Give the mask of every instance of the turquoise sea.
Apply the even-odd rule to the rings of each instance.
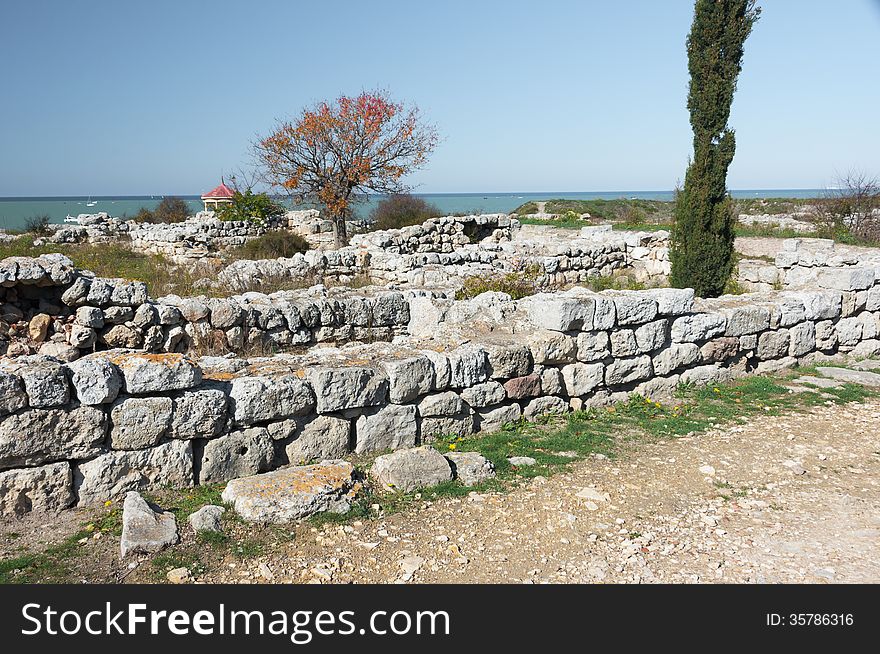
[[[61,223],[67,215],[86,213],[106,212],[112,216],[133,217],[141,207],[154,208],[163,196],[35,197],[12,197],[0,198],[0,229],[12,230],[22,228],[29,217],[47,214],[52,222]],[[630,198],[664,200],[672,200],[673,191],[610,191],[606,192],[567,192],[475,193],[417,194],[446,213],[476,212],[481,213],[509,212],[529,200],[568,199],[609,199]],[[819,189],[764,189],[760,190],[735,190],[730,192],[736,198],[806,198],[822,196],[823,191]],[[358,204],[356,211],[358,217],[365,218],[380,197],[374,196]],[[202,208],[202,203],[197,196],[184,196],[194,212]],[[90,199],[95,206],[86,206]]]

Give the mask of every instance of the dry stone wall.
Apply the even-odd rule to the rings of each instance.
[[[699,300],[688,288],[592,293],[579,288],[516,300],[495,292],[462,303],[432,296],[412,297],[408,303],[410,335],[396,337],[393,342],[310,348],[302,353],[261,358],[207,357],[195,361],[181,354],[148,354],[119,349],[91,354],[67,363],[42,355],[2,360],[0,373],[0,513],[17,513],[101,502],[133,490],[215,483],[292,464],[429,443],[441,436],[490,431],[516,419],[606,404],[637,393],[656,398],[683,382],[708,383],[751,373],[770,371],[842,352],[865,356],[880,351],[880,286],[857,283],[846,288],[775,292]],[[64,268],[48,268],[39,279],[66,278]]]
[[[313,250],[284,259],[234,262],[219,273],[217,282],[228,288],[242,288],[253,279],[332,279],[347,283],[356,278],[365,277],[375,284],[420,288],[456,290],[465,278],[513,272],[528,272],[542,288],[581,283],[597,277],[609,276],[619,271],[631,271],[641,281],[663,280],[669,273],[669,233],[665,231],[645,232],[617,232],[607,225],[582,228],[575,238],[571,232],[542,227],[521,226],[516,219],[503,214],[430,219],[423,224],[396,230],[371,232],[353,237],[351,246],[337,250]]]
[[[154,300],[148,297],[146,284],[135,281],[101,278],[75,268],[68,258],[58,253],[34,258],[13,257],[0,261],[0,356],[17,356],[40,353],[71,361],[88,352],[111,348],[141,349],[150,352],[186,352],[192,349],[223,351],[262,348],[269,349],[332,342],[389,340],[404,331],[409,320],[408,304],[403,293],[375,288],[356,293],[319,287],[300,291],[284,291],[268,294],[250,292],[224,299],[168,296]]]
[[[875,276],[880,269],[880,252],[873,249],[844,246],[828,239],[800,238],[783,240],[782,248],[776,255],[772,263],[756,260],[739,262],[739,280],[748,290],[761,291],[776,289],[824,288],[842,290],[860,289],[865,290],[873,285]]]

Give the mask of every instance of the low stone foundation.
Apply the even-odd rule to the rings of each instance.
[[[132,490],[222,482],[292,464],[414,446],[446,435],[490,431],[519,418],[605,405],[638,393],[652,398],[667,394],[680,383],[705,384],[755,372],[768,372],[839,353],[867,355],[880,351],[880,287],[777,292],[697,300],[689,289],[590,292],[580,288],[513,301],[502,293],[488,293],[466,302],[433,297],[410,298],[408,336],[396,336],[393,342],[310,348],[302,353],[260,358],[204,357],[196,361],[181,354],[148,354],[120,349],[96,353],[68,363],[42,356],[5,359],[0,367],[0,511],[8,514],[102,502]],[[43,271],[47,280],[64,275],[63,269]]]

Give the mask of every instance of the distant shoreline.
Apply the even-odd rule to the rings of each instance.
[[[52,223],[62,223],[67,215],[74,215],[105,212],[115,217],[133,218],[141,208],[154,209],[162,199],[162,195],[118,196],[85,196],[9,197],[0,197],[0,230],[20,230],[30,217],[47,215]],[[674,191],[528,192],[508,193],[489,192],[479,193],[414,193],[447,215],[473,213],[510,213],[529,201],[561,200],[608,200],[635,199],[668,202],[674,199]],[[821,189],[745,189],[730,191],[735,199],[806,199],[818,197],[826,192]],[[357,218],[364,219],[383,197],[373,195],[358,203],[353,210]],[[182,195],[192,213],[202,210],[202,203],[198,195]],[[311,208],[305,205],[298,208]]]

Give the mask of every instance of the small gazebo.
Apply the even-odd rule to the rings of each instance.
[[[216,187],[207,193],[201,196],[204,206],[205,211],[213,210],[217,211],[222,204],[227,204],[231,203],[234,195],[234,191],[225,185],[221,179],[221,184]]]

